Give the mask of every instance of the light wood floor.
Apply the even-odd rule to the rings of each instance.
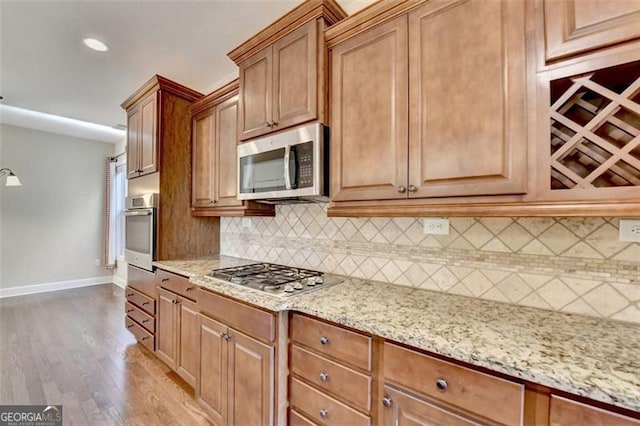
[[[193,399],[193,390],[149,351],[137,343],[124,326],[124,302],[123,289],[110,284],[34,295],[0,299],[0,404],[63,404],[64,424],[83,425],[208,425],[204,414]]]

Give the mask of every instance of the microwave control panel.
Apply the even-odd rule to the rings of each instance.
[[[314,172],[313,165],[313,141],[295,145],[297,161],[297,178],[296,180],[298,188],[305,188],[313,186],[313,176]]]

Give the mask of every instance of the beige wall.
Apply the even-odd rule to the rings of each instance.
[[[101,266],[95,266],[95,259],[103,259],[103,245],[104,158],[113,154],[114,145],[11,126],[0,125],[0,163],[2,167],[12,168],[22,181],[23,187],[10,187],[0,186],[0,293],[9,288],[70,281],[85,284],[110,278],[112,274]]]

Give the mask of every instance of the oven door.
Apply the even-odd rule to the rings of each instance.
[[[151,208],[133,209],[125,211],[125,261],[130,264],[147,270],[152,271],[152,263],[155,259],[155,209]]]

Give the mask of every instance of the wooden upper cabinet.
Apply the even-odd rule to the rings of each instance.
[[[192,205],[194,208],[205,207],[209,207],[214,204],[216,199],[215,188],[215,143],[214,139],[215,123],[215,108],[212,107],[194,115],[192,121],[192,145],[193,164],[192,195]]]
[[[544,24],[546,41],[545,46],[545,56],[547,61],[551,61],[635,39],[640,38],[640,2],[636,0],[544,0]]]
[[[237,130],[238,102],[238,94],[224,101],[215,107],[215,113],[216,117],[215,124],[216,157],[217,171],[217,202],[219,207],[232,206],[242,206],[244,202],[237,200],[237,154],[238,134]]]
[[[192,127],[192,216],[233,216],[264,215],[271,216],[275,214],[274,207],[250,201],[241,201],[237,199],[237,158],[238,132],[238,80],[235,80],[201,99],[191,105]]]
[[[240,97],[240,107],[239,126],[241,134],[240,139],[249,139],[267,133],[271,131],[272,111],[272,88],[273,84],[272,77],[273,73],[272,60],[272,48],[271,46],[254,55],[239,65],[240,71],[240,85],[242,89]]]
[[[408,193],[410,198],[510,194],[520,194],[525,192],[527,174],[526,170],[527,130],[526,126],[525,23],[525,2],[509,0],[494,1],[474,0],[468,1],[432,0],[409,14],[409,89],[410,96]]]
[[[280,129],[313,120],[317,118],[317,96],[318,56],[320,51],[318,45],[318,21],[312,21],[279,40],[272,46],[273,78],[272,120],[274,129]]]
[[[190,103],[204,96],[193,90],[158,75],[157,74],[120,105],[127,111],[127,177],[130,179],[160,171],[160,150],[164,142],[173,149],[178,133],[183,130],[175,130],[184,108],[181,106],[186,103]],[[184,129],[188,129],[188,123],[178,123]]]
[[[139,149],[141,118],[140,108],[136,107],[129,112],[127,120],[127,179],[138,177],[139,173]]]
[[[139,104],[128,113],[127,152],[127,172],[128,178],[132,178],[156,172],[158,171],[158,152],[157,135],[158,131],[157,120],[157,108],[158,98],[157,93],[153,92],[142,99]]]
[[[332,69],[331,92],[331,196],[333,201],[350,200],[366,200],[406,198],[408,155],[408,71],[407,16],[402,16],[356,36],[336,46],[331,52]]]
[[[324,43],[320,35],[325,28],[344,18],[346,14],[334,0],[308,0],[303,3],[227,55],[239,66],[240,80],[239,121],[239,140],[245,140],[314,120],[325,121],[325,93],[326,65]]]

